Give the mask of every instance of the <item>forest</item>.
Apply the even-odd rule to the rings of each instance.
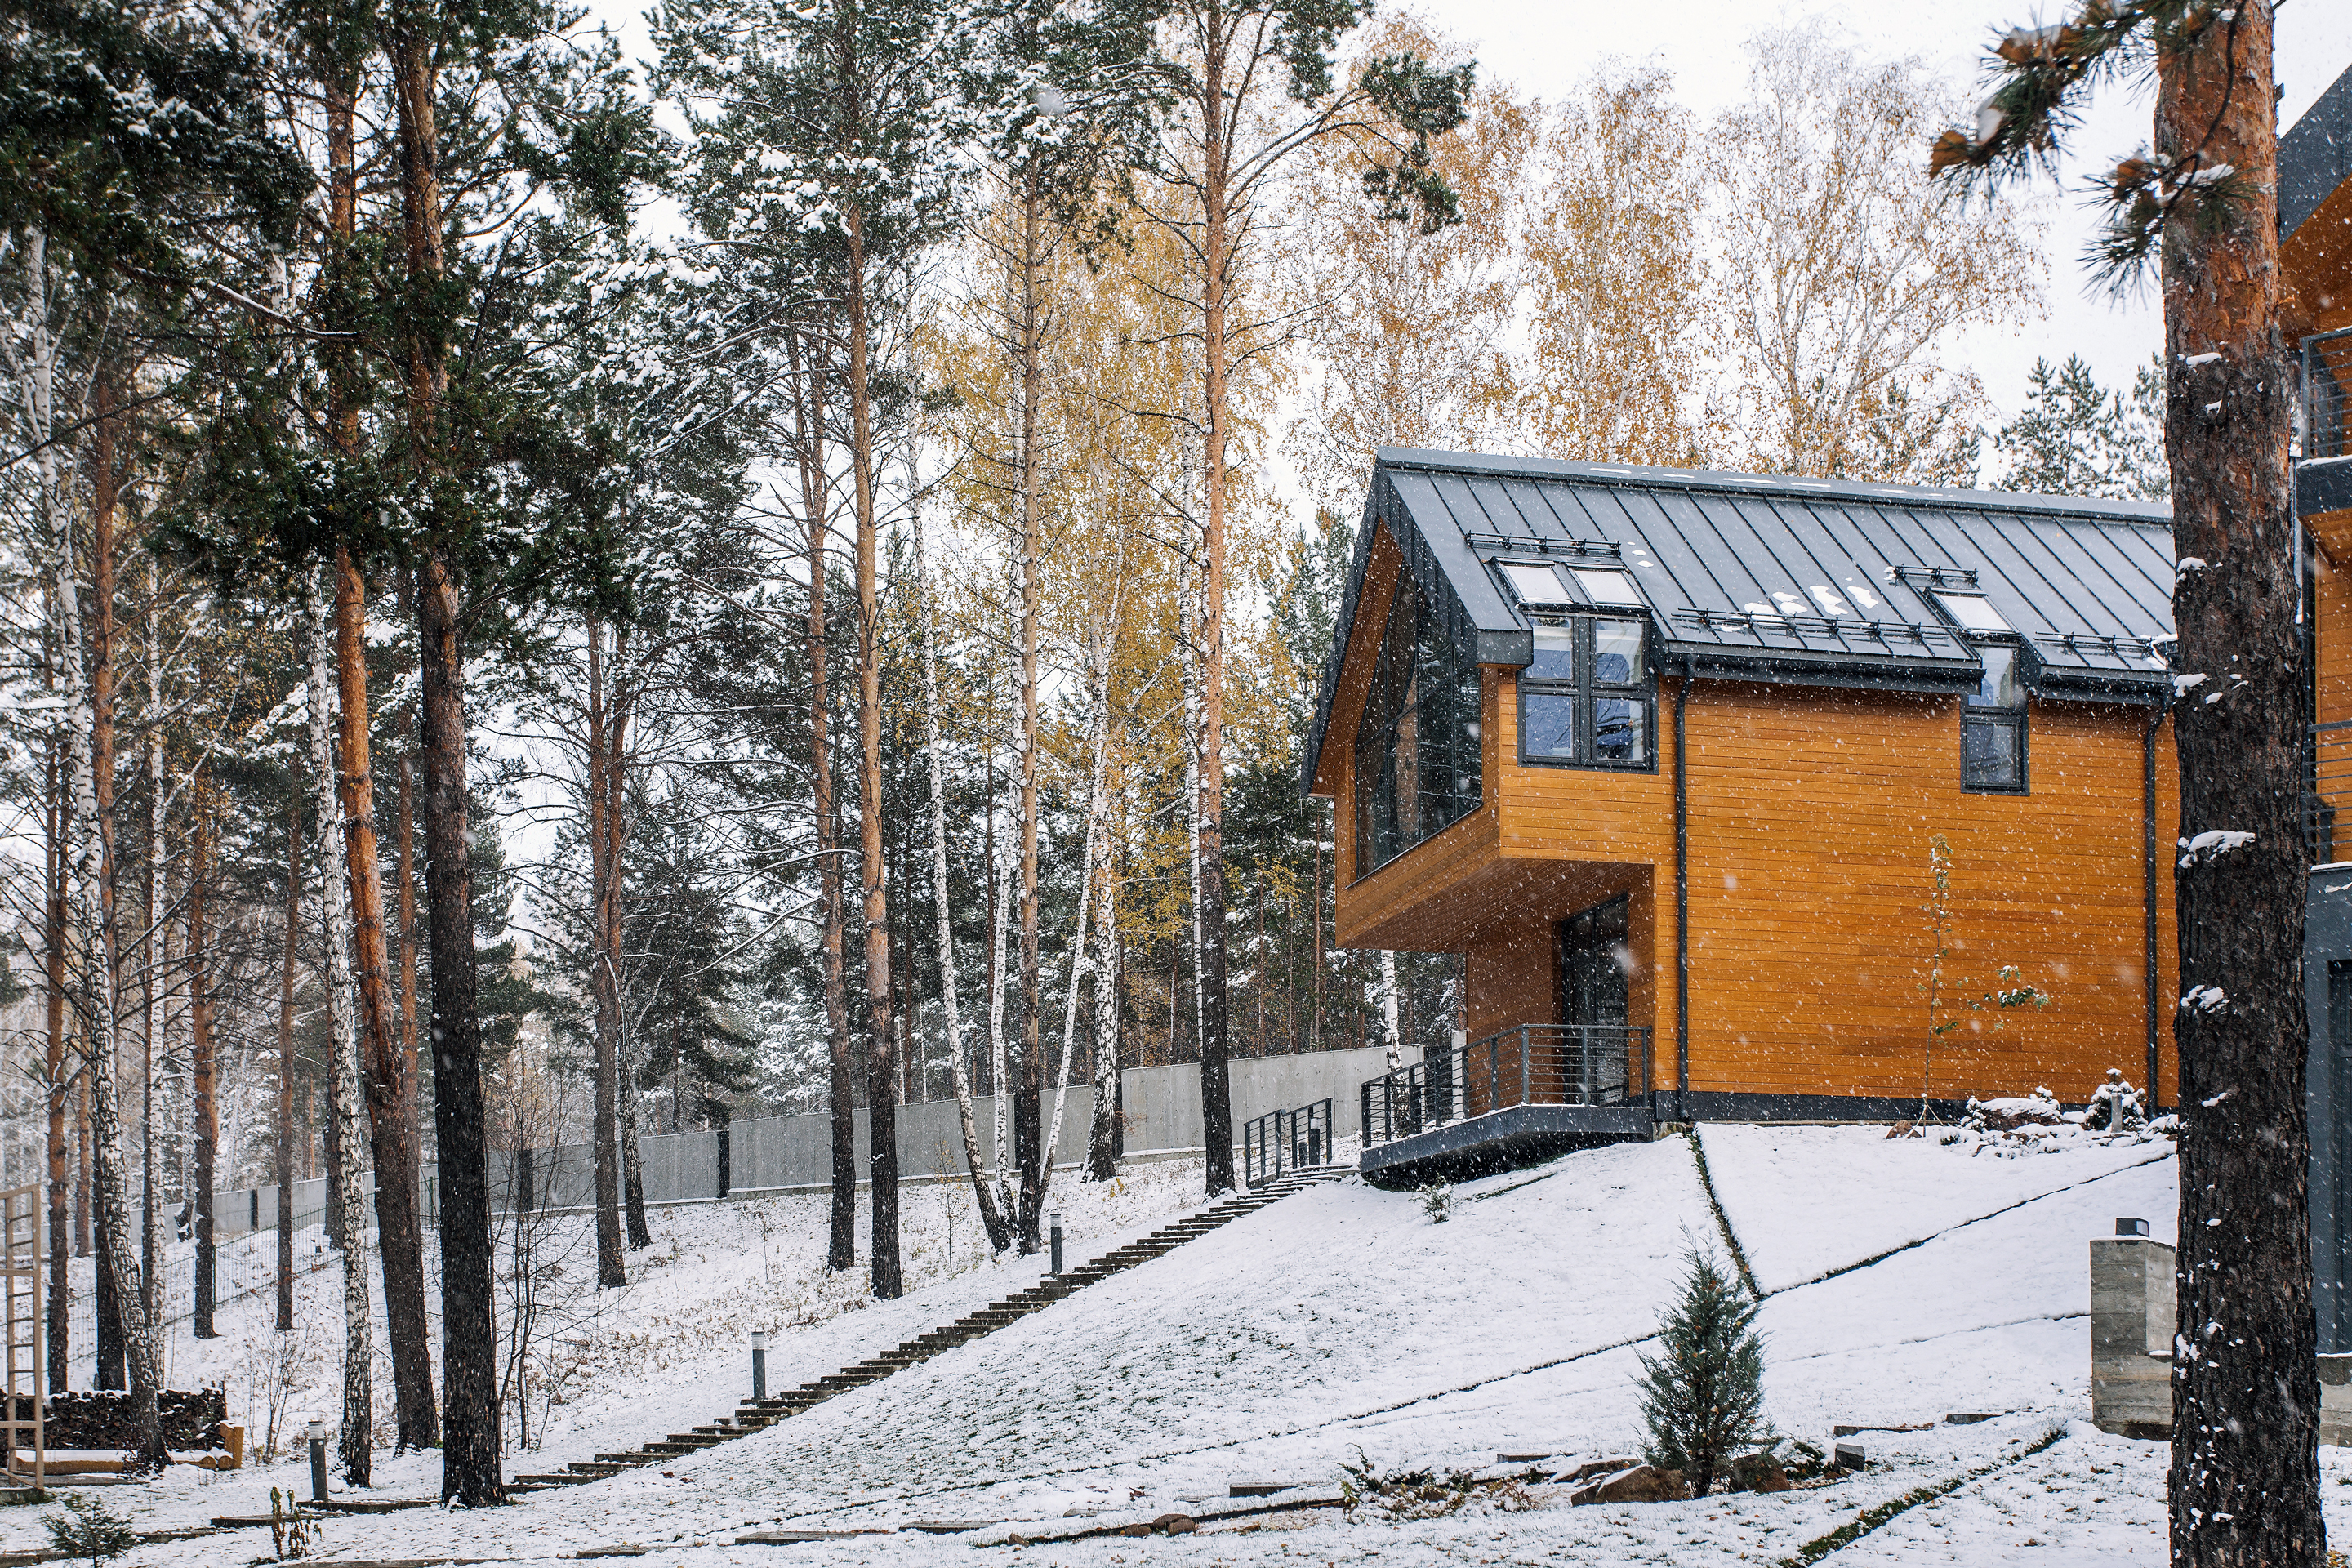
[[[996,1248],[1038,1247],[1056,1103],[1090,1129],[1086,1176],[1108,1174],[1119,1069],[1199,1062],[1212,1194],[1234,1184],[1225,1064],[1239,1057],[1425,1042],[1455,1026],[1456,958],[1331,945],[1332,813],[1297,772],[1378,446],[2151,498],[2166,493],[2161,376],[2105,388],[2080,360],[2040,364],[2004,423],[1960,341],[2039,320],[2045,280],[2033,206],[1968,202],[1925,178],[1930,142],[1969,110],[1916,60],[1863,58],[1801,25],[1756,36],[1744,101],[1701,118],[1661,67],[1602,61],[1562,100],[1531,99],[1425,19],[1348,0],[675,0],[649,13],[644,59],[591,14],[545,0],[271,0],[247,9],[29,0],[0,22],[0,1165],[48,1215],[48,1375],[127,1386],[154,1436],[161,1249],[193,1237],[195,1332],[210,1328],[213,1194],[325,1176],[329,1226],[381,1248],[383,1299],[347,1268],[340,1468],[363,1481],[373,1444],[444,1447],[449,1497],[489,1501],[500,1484],[488,1155],[569,1142],[593,1146],[599,1280],[620,1285],[646,1240],[637,1139],[785,1111],[832,1118],[831,1265],[899,1294],[895,1108],[994,1096],[997,1125],[962,1117],[973,1204]],[[95,1254],[97,1345],[68,1342],[70,1254]],[[363,1345],[379,1312],[393,1343],[387,1426]],[[424,1231],[440,1234],[429,1313]]]

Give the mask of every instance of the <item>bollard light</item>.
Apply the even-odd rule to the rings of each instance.
[[[1063,1239],[1062,1216],[1057,1210],[1048,1215],[1049,1229],[1051,1273],[1057,1276],[1063,1272]]]
[[[766,1396],[766,1336],[763,1331],[753,1331],[751,1334],[752,1395],[755,1400],[764,1400]]]
[[[2115,1233],[2117,1237],[2147,1237],[2150,1234],[2150,1227],[2146,1218],[2133,1217],[2117,1217],[2115,1222]]]
[[[328,1489],[325,1429],[323,1420],[314,1417],[308,1424],[309,1452],[314,1503],[323,1504],[328,1501]]]

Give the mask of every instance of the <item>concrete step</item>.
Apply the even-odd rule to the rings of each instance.
[[[602,1478],[592,1474],[565,1473],[518,1476],[509,1484],[509,1489],[520,1487],[537,1489],[584,1484]]]

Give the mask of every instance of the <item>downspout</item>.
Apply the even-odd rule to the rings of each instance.
[[[1676,1108],[1678,1120],[1689,1122],[1689,1011],[1688,999],[1690,971],[1688,881],[1688,840],[1685,710],[1692,679],[1690,659],[1685,658],[1674,704],[1676,951],[1677,962],[1677,1007],[1676,1028],[1677,1068]]]
[[[2146,979],[2145,986],[2147,1075],[2148,1101],[2152,1115],[2159,1104],[2160,977],[2158,865],[2156,739],[2171,705],[2172,689],[2168,686],[2158,701],[2143,738],[2144,833],[2144,900]]]

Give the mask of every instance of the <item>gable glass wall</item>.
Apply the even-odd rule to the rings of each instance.
[[[1402,576],[1383,634],[1355,745],[1356,858],[1359,876],[1365,875],[1476,809],[1482,802],[1478,669],[1445,635],[1437,616],[1410,576]]]

